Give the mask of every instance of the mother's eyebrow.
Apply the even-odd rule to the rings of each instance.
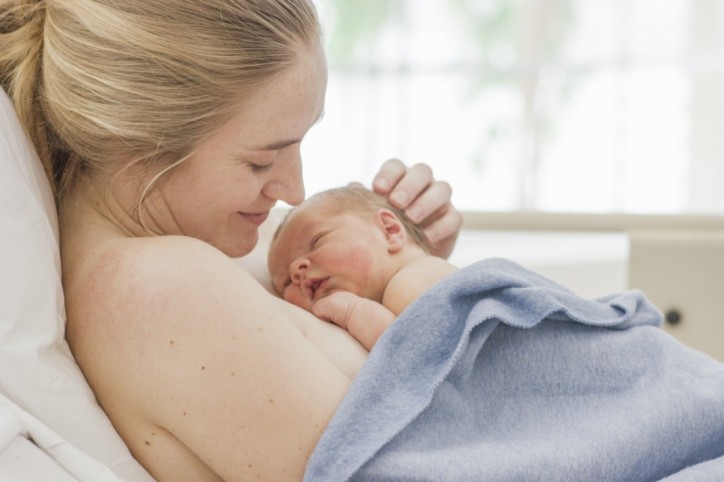
[[[278,141],[270,144],[258,147],[251,148],[251,150],[256,151],[272,151],[281,150],[287,147],[301,142],[301,139],[290,139],[286,140]]]

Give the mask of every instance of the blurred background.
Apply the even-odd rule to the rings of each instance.
[[[303,146],[305,182],[309,193],[355,180],[368,182],[384,159],[397,156],[408,163],[425,162],[454,187],[454,202],[460,210],[523,210],[659,214],[724,213],[724,1],[708,0],[316,0],[324,28],[330,75],[324,121],[310,131]]]

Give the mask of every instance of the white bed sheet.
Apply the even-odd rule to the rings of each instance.
[[[0,482],[50,481],[65,482],[78,481],[72,476],[47,454],[26,438],[20,435],[15,435],[0,451]]]

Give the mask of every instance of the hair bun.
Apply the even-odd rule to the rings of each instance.
[[[6,64],[20,64],[27,57],[39,51],[42,40],[43,25],[45,17],[46,0],[16,0],[0,3],[0,44],[3,48],[0,57],[0,73],[5,81],[4,77],[8,74]]]
[[[9,34],[21,29],[27,25],[35,23],[42,20],[44,16],[46,4],[46,0],[17,0],[13,1],[5,2],[0,6],[0,34]]]

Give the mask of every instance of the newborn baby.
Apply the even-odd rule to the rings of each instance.
[[[390,205],[383,197],[357,184],[320,192],[290,211],[275,233],[269,250],[268,265],[274,291],[286,300],[345,329],[369,351],[381,335],[410,303],[439,280],[457,269],[441,258],[430,255],[430,245],[423,232],[405,218],[403,213]]]

